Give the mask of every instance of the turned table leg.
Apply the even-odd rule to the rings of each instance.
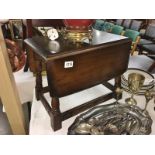
[[[39,100],[41,99],[39,97],[43,87],[42,84],[42,73],[41,75],[42,71],[42,62],[40,61],[36,61],[36,70],[37,68],[36,77],[36,85],[35,87],[36,99]]]
[[[118,97],[115,90],[117,89],[115,88],[121,88],[121,76],[119,76],[115,78],[114,92],[114,98],[117,99],[121,99],[122,97],[122,92]]]
[[[60,110],[59,105],[59,99],[55,97],[52,97],[52,101],[51,104],[52,108],[51,113],[51,125],[54,131],[58,130],[58,129],[62,128],[62,122]]]

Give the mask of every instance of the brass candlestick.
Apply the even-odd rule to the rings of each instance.
[[[134,94],[137,93],[142,86],[144,82],[145,78],[143,75],[136,73],[131,73],[130,75],[129,73],[128,80],[128,85],[129,89],[132,94],[131,97],[126,99],[125,102],[128,104],[133,105],[137,105],[137,102],[134,98]]]
[[[144,112],[148,112],[146,110],[149,102],[153,97],[153,93],[149,90],[148,89],[145,93],[146,104],[145,105]]]

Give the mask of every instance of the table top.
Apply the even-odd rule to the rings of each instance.
[[[75,43],[63,38],[63,37],[60,36],[57,40],[53,41],[52,42],[49,38],[42,36],[35,36],[31,38],[25,39],[25,43],[34,50],[34,52],[38,54],[40,56],[45,60],[46,60],[49,58],[54,58],[58,56],[59,55],[63,55],[70,54],[74,52],[76,52],[80,50],[91,48],[107,43],[116,42],[123,40],[128,40],[128,38],[123,36],[113,34],[101,31],[95,30],[92,31],[92,37],[93,35],[91,42],[87,39],[82,42],[83,43],[77,42]]]

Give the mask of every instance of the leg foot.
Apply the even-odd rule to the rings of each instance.
[[[59,113],[52,111],[51,114],[51,126],[54,131],[56,131],[62,128],[62,122],[60,113]]]
[[[52,100],[51,107],[52,105],[51,116],[51,125],[54,131],[58,130],[62,128],[62,119],[59,106],[59,99],[55,97],[53,97]]]
[[[39,101],[40,100],[39,93],[39,92],[35,86],[35,92],[36,100]]]

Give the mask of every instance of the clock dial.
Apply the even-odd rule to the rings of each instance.
[[[58,38],[59,36],[57,30],[53,28],[52,28],[48,30],[47,33],[48,36],[50,40],[54,40]]]

